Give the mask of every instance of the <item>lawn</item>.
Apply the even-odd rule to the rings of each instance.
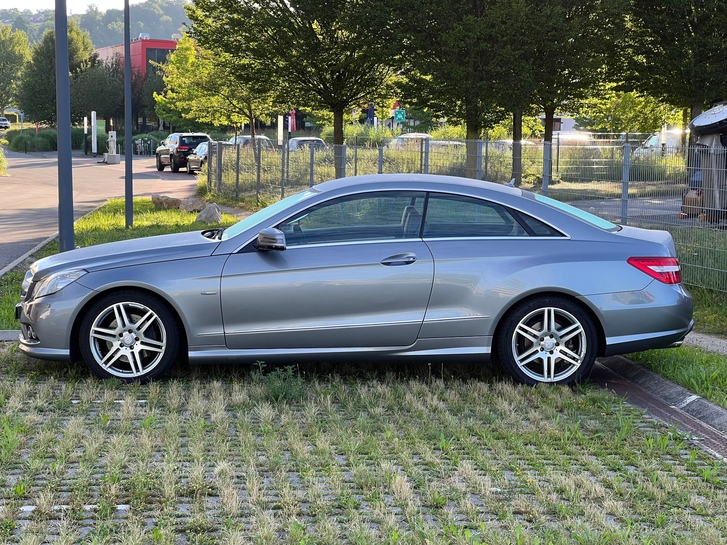
[[[178,363],[169,378],[146,386],[96,380],[83,364],[66,365],[26,358],[10,343],[0,349],[0,543],[136,543],[343,544],[644,544],[724,543],[727,539],[727,468],[701,451],[692,439],[648,417],[609,392],[587,384],[577,388],[521,387],[488,366],[367,365],[235,366],[192,367]],[[82,245],[164,231],[196,229],[192,215],[155,212],[148,201],[139,201],[134,230],[123,229],[123,206],[116,202],[76,225],[76,241]],[[698,369],[693,352],[686,348],[662,352],[686,358],[680,367]],[[720,313],[705,313],[715,328],[721,323]]]
[[[607,391],[594,388],[520,387],[480,366],[310,366],[275,368],[177,366],[169,379],[143,386],[93,379],[82,364],[64,365],[28,359],[6,348],[0,359],[0,540],[12,543],[102,543],[413,544],[720,543],[727,539],[727,473],[723,464],[705,455],[681,433],[655,422]]]

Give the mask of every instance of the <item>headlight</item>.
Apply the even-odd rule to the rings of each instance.
[[[58,292],[68,285],[80,278],[88,272],[82,269],[77,269],[75,270],[70,270],[54,273],[46,277],[39,282],[37,287],[32,296],[36,298],[49,295]]]

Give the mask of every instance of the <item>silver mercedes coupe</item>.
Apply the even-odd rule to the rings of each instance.
[[[39,260],[27,271],[16,313],[21,325],[20,348],[31,357],[64,361],[83,360],[96,375],[130,381],[147,381],[161,377],[182,357],[193,363],[231,363],[323,361],[409,361],[444,362],[466,359],[487,362],[495,357],[517,382],[570,384],[588,377],[596,357],[679,345],[692,327],[692,301],[683,284],[673,239],[668,232],[616,225],[558,201],[515,188],[475,180],[434,175],[398,174],[361,176],[329,181],[284,199],[227,228],[143,238],[73,250]]]

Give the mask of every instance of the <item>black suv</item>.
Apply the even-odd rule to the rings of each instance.
[[[210,136],[204,133],[172,133],[166,138],[156,150],[156,167],[158,171],[163,171],[166,166],[170,166],[172,172],[178,172],[180,168],[186,165],[187,157],[198,144],[211,141]]]

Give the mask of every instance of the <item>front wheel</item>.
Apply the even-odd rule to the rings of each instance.
[[[125,290],[106,295],[91,306],[81,322],[79,339],[81,355],[91,371],[101,378],[118,378],[126,382],[138,381],[147,382],[164,375],[179,355],[180,334],[176,318],[164,302],[154,295],[130,290]]]
[[[498,341],[498,351],[503,368],[518,382],[531,385],[542,383],[559,384],[571,384],[581,381],[589,376],[598,352],[598,336],[592,319],[578,304],[564,298],[553,296],[539,298],[522,303],[513,308],[504,319]]]
[[[159,171],[163,171],[165,167],[166,166],[162,164],[161,159],[159,155],[157,155],[156,158],[156,169]]]

